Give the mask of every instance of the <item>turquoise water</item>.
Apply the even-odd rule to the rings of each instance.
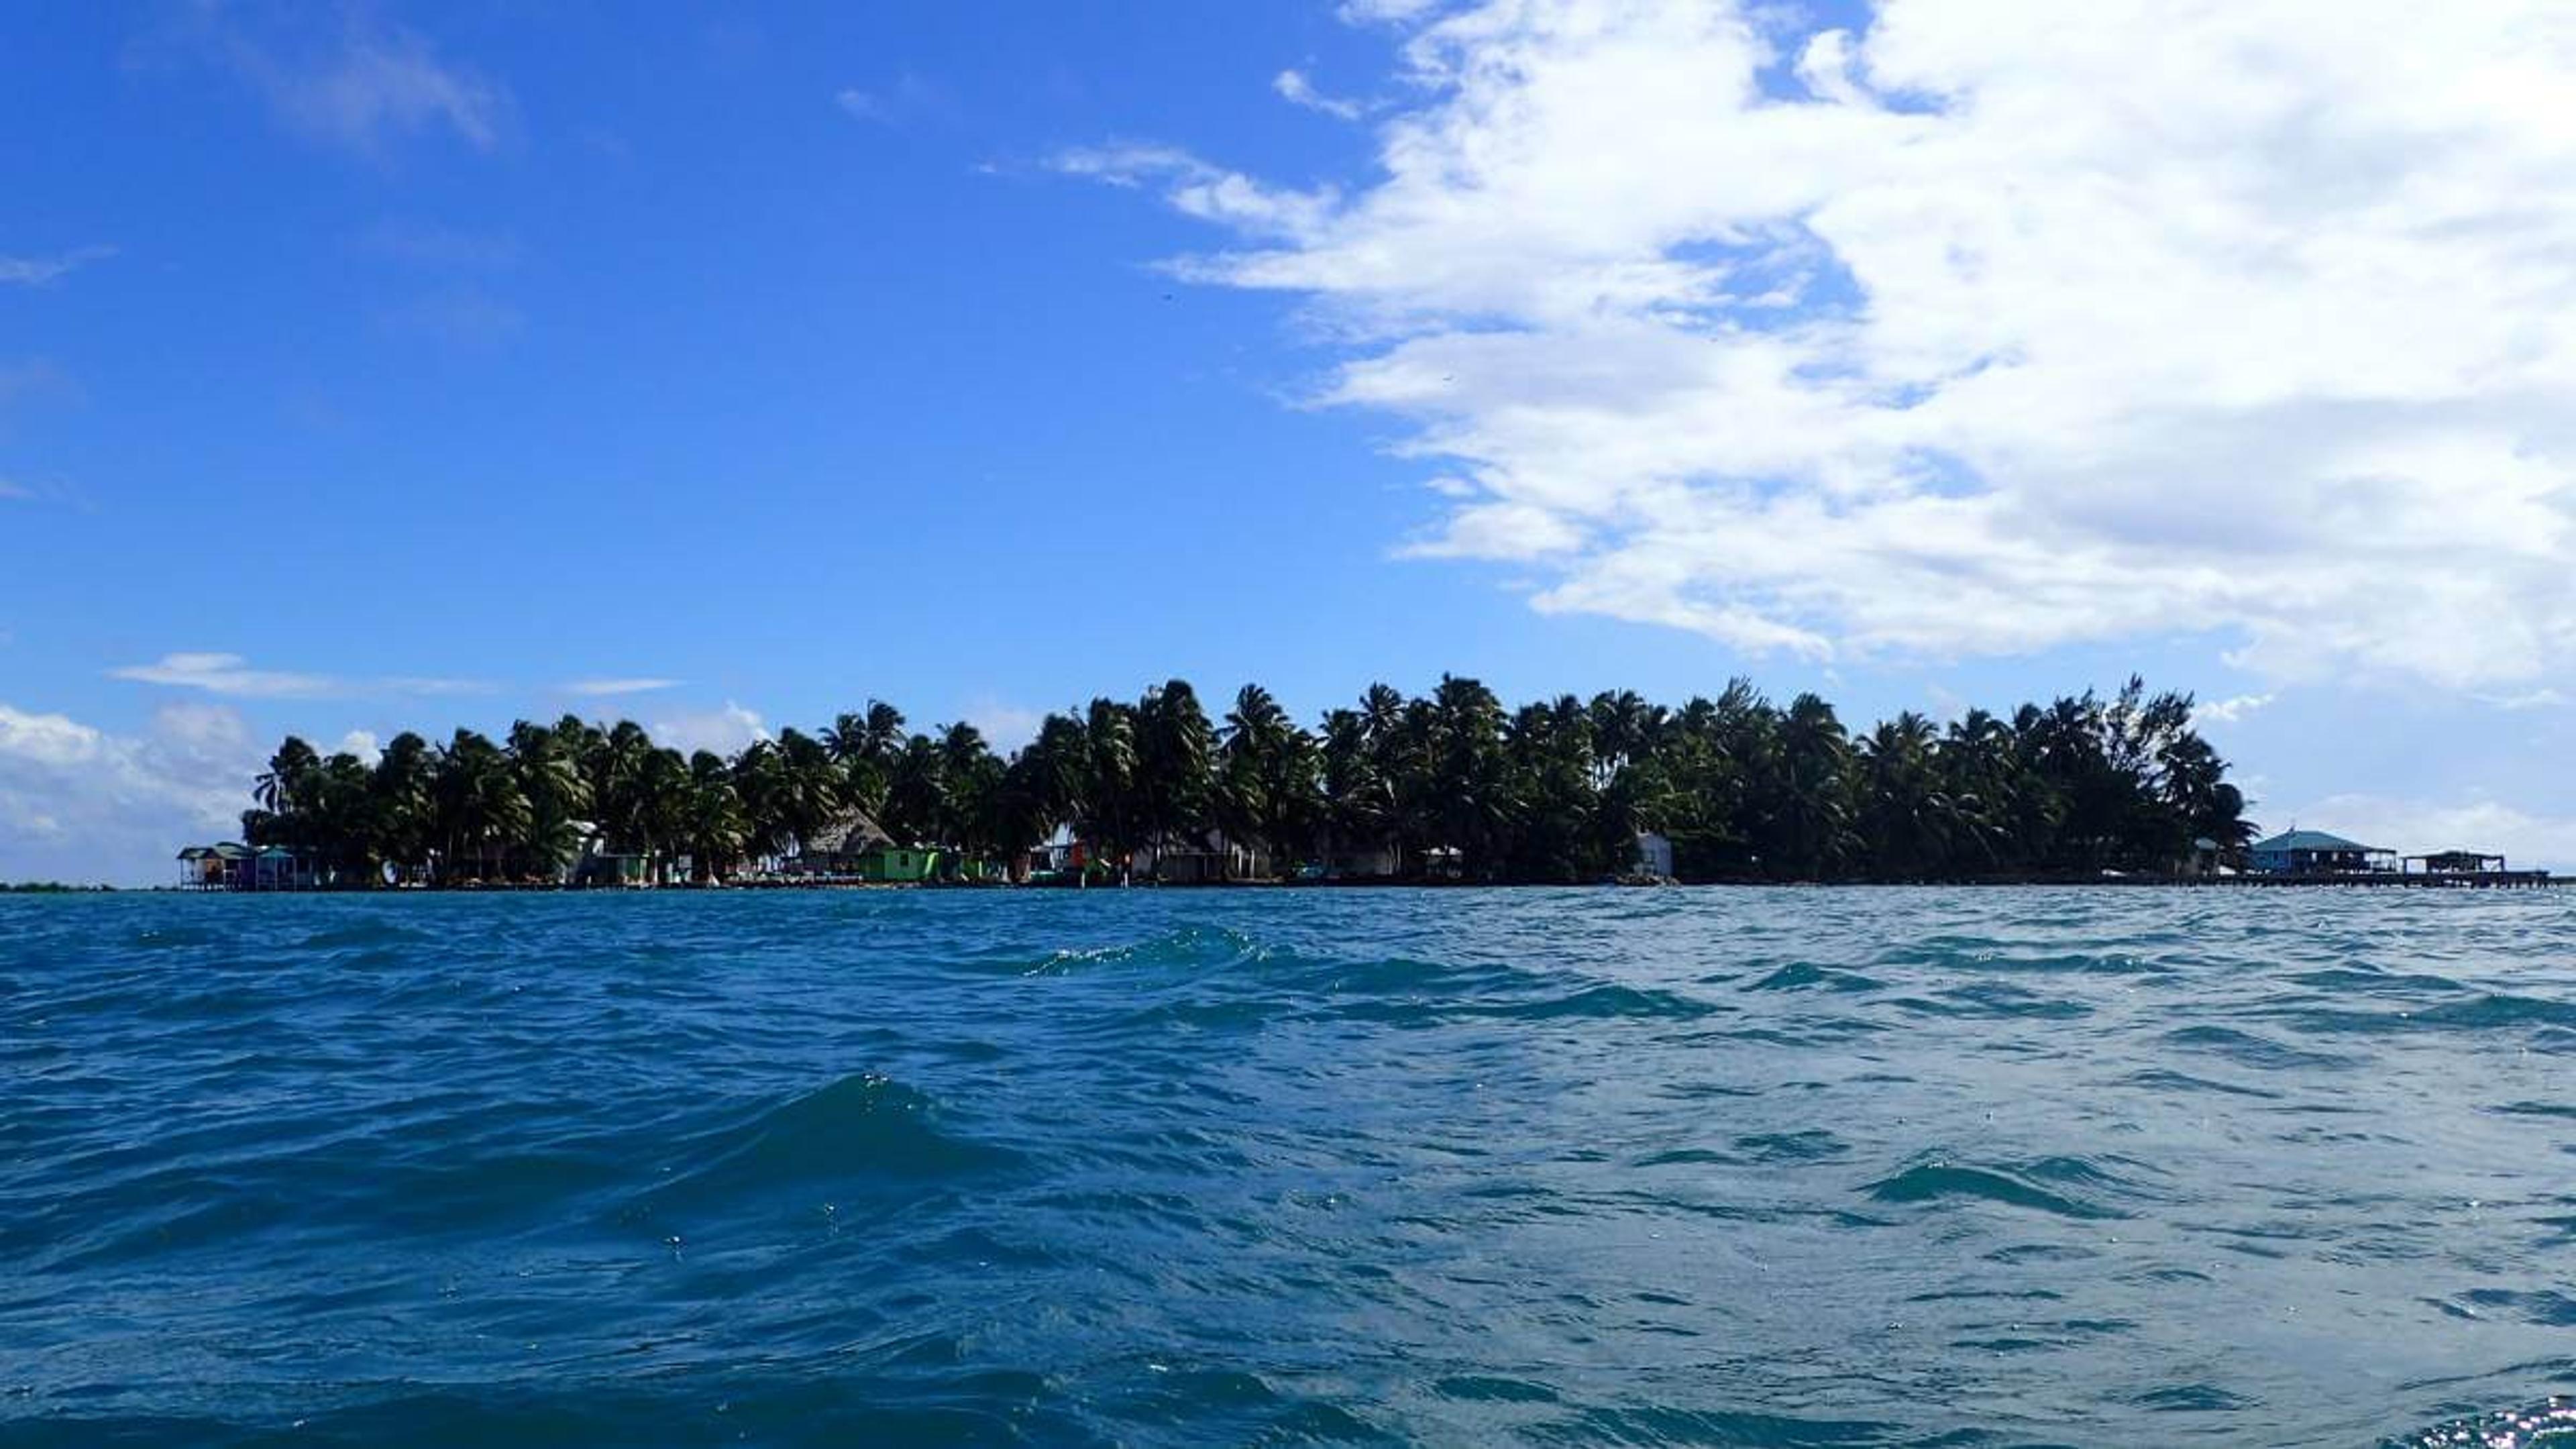
[[[0,898],[0,1443],[77,1445],[1597,1443],[1839,1446],[2104,1444],[2369,1445],[2576,1386],[2576,895],[2509,893],[1949,890],[1454,891]],[[2504,1429],[2453,1427],[2416,1442],[2503,1442]]]

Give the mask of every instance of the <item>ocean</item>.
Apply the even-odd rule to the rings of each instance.
[[[2507,892],[1839,889],[876,891],[401,896],[0,898],[0,1445],[1704,1444],[1753,1446],[2348,1445],[2505,1442],[2466,1417],[2522,1409],[2540,1443],[2549,1397],[2576,1379],[2576,895]]]

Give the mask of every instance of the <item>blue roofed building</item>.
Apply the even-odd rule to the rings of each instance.
[[[2370,846],[2322,831],[2294,829],[2251,844],[2248,852],[2252,869],[2259,873],[2292,874],[2367,873],[2392,871],[2398,868],[2394,850]]]

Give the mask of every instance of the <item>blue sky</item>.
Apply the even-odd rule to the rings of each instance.
[[[1819,687],[1856,719],[2113,685],[2133,669],[2219,704],[2204,724],[2250,782],[2259,818],[2576,860],[2560,673],[2576,629],[2566,578],[2570,285],[2562,166],[2576,143],[2514,98],[2566,76],[2567,36],[2489,54],[2482,29],[2395,7],[2375,40],[2323,34],[2318,6],[2277,3],[2170,28],[2124,13],[2037,25],[2017,7],[1682,3],[621,6],[108,3],[21,11],[1,52],[0,322],[0,876],[157,880],[168,852],[238,805],[242,769],[289,729],[322,743],[581,711],[721,744],[883,696],[924,724],[968,716],[1007,741],[1044,710],[1180,673],[1214,693],[1257,678],[1308,715],[1382,678],[1415,689],[1455,669],[1517,697],[1627,685],[1673,702],[1747,673],[1780,695]]]

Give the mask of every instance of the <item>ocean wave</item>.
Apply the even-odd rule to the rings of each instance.
[[[2559,971],[2572,914],[2557,896],[2401,899],[2398,892],[1453,891],[681,893],[350,899],[0,901],[0,1444],[833,1443],[1598,1442],[1938,1446],[2058,1443],[2439,1444],[2410,1429],[2576,1383],[2576,1297],[2547,1270],[2576,1235],[2563,1178],[2576,992]]]
[[[2553,1446],[2576,1445],[2576,1406],[2559,1397],[2529,1407],[2496,1411],[2454,1419],[2410,1435],[2383,1440],[2383,1449],[2549,1449]]]
[[[1259,961],[1265,953],[1261,944],[1245,933],[1222,926],[1188,923],[1143,939],[1095,947],[1053,950],[1035,962],[1018,965],[1015,974],[1030,976],[1070,975],[1103,968],[1132,968],[1149,972],[1193,972],[1223,969]]]
[[[2027,1163],[1983,1165],[1932,1158],[1869,1185],[1866,1195],[1879,1202],[1913,1204],[1977,1201],[2038,1211],[2069,1219],[2100,1220],[2125,1218],[2132,1214],[2098,1198],[2133,1188],[2127,1180],[2079,1158],[2055,1157]]]
[[[672,1143],[664,1180],[640,1197],[636,1206],[657,1214],[794,1191],[805,1196],[826,1187],[842,1195],[878,1196],[949,1186],[1016,1166],[1024,1156],[1012,1148],[978,1139],[950,1125],[928,1095],[875,1073],[858,1073]]]
[[[2215,1025],[2196,1025],[2165,1032],[2161,1039],[2168,1045],[2215,1054],[2249,1067],[2270,1071],[2330,1070],[2353,1066],[2351,1059],[2337,1054],[2299,1048],[2256,1032]]]
[[[291,947],[298,951],[339,951],[370,948],[411,946],[437,943],[440,938],[432,931],[382,916],[371,917],[329,925],[305,935]]]
[[[1800,962],[1782,966],[1743,986],[1744,991],[1780,991],[1823,990],[1837,992],[1869,992],[1884,989],[1881,982],[1860,972]]]

